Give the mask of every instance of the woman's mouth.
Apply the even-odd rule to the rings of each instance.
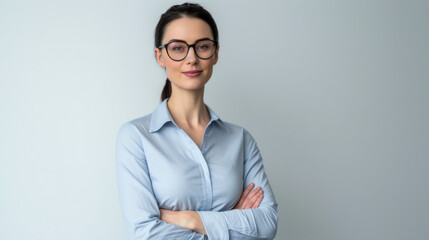
[[[190,77],[194,77],[198,76],[203,72],[198,70],[197,70],[194,70],[190,71],[182,72],[185,76]]]

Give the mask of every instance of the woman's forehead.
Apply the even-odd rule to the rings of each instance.
[[[199,18],[195,18],[183,17],[184,18],[177,19],[171,22],[166,26],[163,38],[163,43],[166,43],[173,39],[176,39],[185,41],[188,43],[192,43],[199,39],[206,38],[213,39],[212,31],[209,25],[205,22]]]

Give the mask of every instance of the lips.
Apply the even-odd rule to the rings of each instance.
[[[202,72],[203,71],[196,70],[192,70],[190,71],[182,72],[185,76],[190,77],[194,77],[199,76]]]

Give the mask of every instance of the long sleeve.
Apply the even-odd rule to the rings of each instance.
[[[257,186],[261,186],[264,191],[264,198],[259,207],[255,209],[233,210],[221,212],[207,211],[198,211],[202,219],[209,238],[210,239],[272,239],[275,237],[278,223],[277,208],[277,203],[275,199],[267,177],[265,173],[262,161],[262,157],[255,141],[248,131],[244,130],[244,145],[245,152],[244,156],[245,160],[244,173],[244,187],[253,182]]]
[[[118,134],[116,144],[116,159],[117,179],[119,199],[127,233],[130,240],[161,239],[204,239],[204,235],[161,221],[158,204],[154,196],[149,172],[141,139],[135,126],[130,123],[126,123],[121,128]]]

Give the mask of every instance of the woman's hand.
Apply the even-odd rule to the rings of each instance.
[[[187,229],[195,231],[201,233],[205,235],[207,234],[200,216],[199,215],[196,211],[176,211],[170,210],[160,209],[160,219],[165,222],[171,224]]]
[[[235,206],[234,209],[244,209],[255,208],[259,207],[259,206],[263,199],[263,191],[261,187],[256,187],[258,188],[253,189],[255,185],[254,183],[250,183],[243,192],[238,202]]]

